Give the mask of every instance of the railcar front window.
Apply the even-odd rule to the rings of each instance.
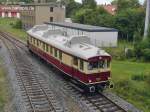
[[[90,70],[99,68],[98,67],[98,62],[90,62],[88,66],[89,71]]]
[[[102,68],[102,69],[106,68],[110,66],[110,62],[103,60],[99,61],[93,62],[89,62],[88,66],[88,70],[90,70]]]
[[[104,68],[105,64],[105,62],[106,61],[102,60],[100,61],[99,62],[99,68]]]
[[[107,60],[107,68],[110,68],[110,61]]]

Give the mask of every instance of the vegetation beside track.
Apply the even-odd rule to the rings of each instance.
[[[26,41],[27,34],[26,33],[23,29],[16,28],[14,27],[15,25],[19,20],[14,18],[0,18],[0,29],[8,32],[13,34],[15,36],[20,38],[18,39],[24,40],[22,41]]]
[[[148,63],[131,62],[125,61],[113,61],[112,64],[112,78],[115,85],[115,87],[112,91],[114,92],[121,97],[128,101],[134,105],[138,108],[144,111],[145,112],[149,112],[150,108],[150,64]]]
[[[6,83],[7,82],[6,79],[6,73],[4,67],[2,65],[2,61],[0,58],[0,112],[4,112],[4,109],[7,103],[9,98],[8,97],[8,87]]]

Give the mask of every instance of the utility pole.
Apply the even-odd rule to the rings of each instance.
[[[147,0],[146,7],[146,11],[145,24],[144,36],[144,40],[147,36],[148,30],[150,19],[150,0]]]

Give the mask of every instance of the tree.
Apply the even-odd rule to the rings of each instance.
[[[82,23],[83,24],[87,24],[101,26],[109,26],[112,24],[110,23],[112,20],[112,18],[110,14],[102,7],[99,7],[95,9],[83,8],[82,8],[76,12],[73,18],[74,18],[74,22]]]
[[[119,13],[114,16],[114,21],[113,26],[119,30],[119,33],[120,37],[124,37],[129,40],[133,40],[133,38],[134,32],[139,30],[139,28],[141,31],[140,33],[143,34],[143,30],[142,30],[141,29],[145,29],[144,28],[144,19],[145,13],[143,8],[128,8],[128,9],[120,11]]]
[[[97,7],[97,4],[95,0],[82,0],[82,3],[83,7],[87,8],[91,8],[92,9]]]
[[[140,4],[138,0],[114,0],[114,2],[113,0],[111,4],[116,5],[117,5],[117,11],[120,11],[125,10],[129,8],[137,8],[141,5]]]
[[[77,2],[74,1],[76,0],[63,0],[59,1],[62,2],[60,3],[66,6],[66,16],[69,17],[70,17],[75,14],[76,11],[79,10],[80,6],[81,8],[81,4]]]

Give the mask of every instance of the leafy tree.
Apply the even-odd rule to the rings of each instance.
[[[88,24],[102,26],[111,26],[111,23],[110,23],[112,19],[112,17],[103,7],[99,7],[95,9],[83,8],[82,8],[76,12],[73,18],[74,22],[76,22],[84,24]]]
[[[62,0],[61,3],[66,5],[66,16],[69,17],[70,17],[75,14],[76,11],[79,10],[80,6],[81,8],[81,4],[76,2],[73,0]]]
[[[30,3],[34,2],[34,0],[20,0],[20,2]]]
[[[137,8],[141,5],[140,4],[138,0],[116,0],[112,1],[113,6],[114,5],[117,5],[117,10],[120,11],[130,8]]]
[[[119,29],[119,34],[121,37],[125,37],[126,39],[133,40],[133,38],[134,32],[139,30],[140,29],[144,29],[144,22],[145,12],[143,8],[128,8],[128,9],[120,11],[119,13],[115,15],[114,20],[113,26],[118,29]],[[143,34],[143,30],[140,31],[142,31],[141,34]]]
[[[82,3],[83,7],[87,8],[91,8],[92,9],[97,7],[97,4],[95,0],[82,0]]]

